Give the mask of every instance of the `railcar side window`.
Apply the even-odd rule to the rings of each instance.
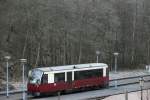
[[[43,84],[48,83],[48,74],[43,74],[42,78],[42,82]]]
[[[54,76],[54,82],[65,82],[65,73],[55,73]]]
[[[90,70],[78,71],[74,72],[74,79],[76,80],[90,78],[95,77],[99,77],[103,76],[103,69],[92,69],[94,70]]]

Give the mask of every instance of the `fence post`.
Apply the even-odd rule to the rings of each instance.
[[[147,94],[147,98],[146,96],[147,100],[149,100],[148,89],[146,90]]]
[[[115,81],[115,89],[117,89],[118,85],[118,83],[116,79]]]
[[[128,92],[126,88],[125,91],[125,100],[128,100]]]
[[[60,100],[60,92],[58,92],[58,100]]]

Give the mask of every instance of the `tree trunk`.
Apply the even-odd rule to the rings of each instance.
[[[40,52],[40,47],[41,43],[39,43],[38,47],[37,56],[36,60],[35,67],[38,65]]]

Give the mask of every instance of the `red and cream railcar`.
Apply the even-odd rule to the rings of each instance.
[[[59,91],[63,91],[67,90],[78,89],[89,87],[106,86],[108,86],[109,80],[109,75],[108,68],[107,64],[101,63],[90,63],[88,64],[84,64],[70,65],[62,66],[50,67],[36,68],[29,71],[27,88],[27,92],[32,94],[51,93]]]

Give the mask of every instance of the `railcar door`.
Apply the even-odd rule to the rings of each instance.
[[[67,72],[67,81],[69,91],[71,88],[72,90],[72,72]]]
[[[67,82],[71,83],[72,81],[72,72],[67,72]]]

